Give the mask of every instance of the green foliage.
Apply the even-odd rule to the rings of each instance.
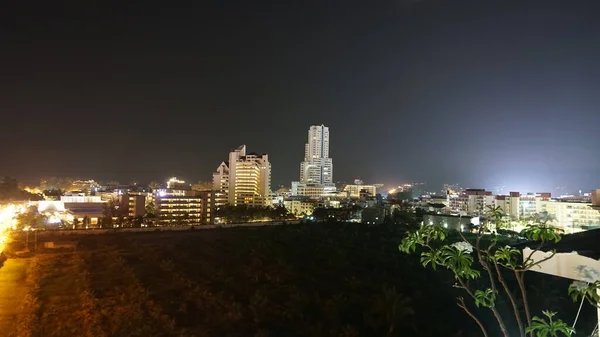
[[[427,267],[427,265],[431,265],[431,266],[435,271],[437,265],[442,263],[439,261],[441,260],[440,256],[441,250],[432,249],[431,251],[421,253],[421,257],[420,261],[423,266],[423,267]]]
[[[453,272],[456,278],[475,279],[480,277],[480,273],[478,270],[474,270],[472,266],[474,261],[473,257],[469,251],[450,246],[444,246],[441,250],[441,257],[440,264]]]
[[[401,252],[409,254],[419,251],[421,266],[426,267],[431,266],[435,271],[439,265],[452,272],[456,281],[455,286],[466,291],[476,307],[488,308],[493,314],[503,335],[508,337],[507,321],[512,320],[497,309],[496,304],[501,294],[498,290],[503,290],[504,297],[513,309],[512,319],[519,328],[520,336],[525,337],[526,332],[535,332],[544,337],[555,336],[560,333],[570,334],[567,326],[560,320],[554,320],[548,314],[549,322],[536,318],[533,325],[529,311],[529,303],[527,299],[527,290],[523,280],[525,272],[555,255],[553,250],[544,260],[532,260],[531,256],[523,257],[521,250],[509,246],[498,247],[499,242],[506,241],[502,236],[485,234],[506,227],[506,217],[501,208],[488,205],[486,215],[489,220],[481,224],[476,233],[449,232],[437,226],[423,226],[416,231],[407,233],[398,247]],[[545,217],[528,219],[528,225],[520,234],[530,240],[538,242],[540,248],[543,243],[555,243],[561,240],[561,231],[550,225]],[[569,288],[569,294],[575,299],[585,297],[592,303],[597,303],[600,298],[596,293],[597,285],[583,288]],[[477,322],[484,335],[488,336],[486,328],[460,296],[458,306]],[[510,288],[514,286],[505,279],[504,270],[512,273],[518,286],[515,290]],[[524,322],[530,326],[527,330]]]
[[[596,281],[592,283],[590,283],[579,281],[575,281],[568,287],[568,292],[575,303],[583,299],[587,300],[591,304],[597,307],[600,302],[600,296],[597,291],[600,290],[600,281]]]
[[[483,291],[481,290],[476,290],[474,294],[475,299],[475,303],[478,308],[481,304],[481,306],[490,308],[495,306],[496,294],[496,292],[489,288]]]
[[[532,241],[551,242],[558,243],[561,239],[562,230],[553,226],[532,222],[532,223],[527,224],[526,228],[521,231],[521,235]]]
[[[491,219],[492,219],[492,223],[496,226],[496,230],[505,227],[504,221],[505,215],[501,207],[497,206],[488,205],[486,208],[486,216]]]
[[[447,235],[447,231],[443,228],[436,226],[423,226],[418,230],[414,232],[409,232],[405,238],[402,241],[398,247],[401,252],[407,253],[411,253],[415,251],[418,246],[429,246],[430,243],[437,241],[442,241],[446,239]]]
[[[568,337],[575,333],[575,330],[568,325],[563,321],[559,319],[553,321],[553,317],[556,315],[556,312],[547,311],[543,311],[543,315],[548,319],[538,317],[536,316],[532,318],[533,323],[530,327],[526,328],[526,332],[533,332],[538,337],[558,337],[563,335]]]
[[[521,251],[515,248],[511,247],[501,247],[496,250],[493,257],[497,263],[503,266],[508,268],[513,269],[517,268],[519,264],[519,259],[521,256]]]

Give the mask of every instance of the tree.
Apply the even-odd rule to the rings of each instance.
[[[213,183],[210,181],[199,181],[191,186],[192,190],[197,191],[208,191],[212,190],[213,186]]]
[[[553,319],[554,313],[546,311],[544,315],[548,318],[532,317],[525,284],[525,272],[554,256],[555,250],[547,257],[538,261],[532,260],[533,253],[541,248],[544,243],[561,241],[560,230],[539,221],[530,221],[520,235],[539,244],[528,256],[522,256],[521,250],[508,246],[499,246],[500,238],[496,235],[485,235],[493,229],[502,228],[504,224],[504,215],[500,208],[490,206],[487,210],[489,221],[480,225],[474,237],[467,238],[463,233],[458,232],[459,238],[458,242],[448,244],[448,231],[438,226],[424,226],[412,233],[408,233],[399,246],[400,250],[405,253],[414,253],[418,248],[421,252],[421,264],[425,267],[429,266],[434,270],[441,267],[451,271],[456,281],[455,287],[463,290],[472,304],[476,306],[489,309],[493,315],[504,337],[508,337],[507,322],[515,322],[518,327],[518,336],[569,336],[574,332],[560,319]],[[458,297],[458,305],[478,324],[484,336],[488,336],[488,329],[477,316],[472,307],[468,305],[464,297]],[[500,297],[506,298],[513,314],[506,317],[501,314],[496,305]],[[507,272],[513,275],[517,285],[512,287],[505,277]]]
[[[82,222],[81,224],[83,229],[87,229],[88,227],[91,223],[91,222],[90,218],[86,215],[85,215],[82,220]]]
[[[26,227],[36,228],[44,224],[47,220],[47,216],[38,212],[37,207],[33,206],[29,206],[24,212],[20,213],[15,216],[15,220],[17,221],[17,228],[22,229]]]
[[[155,202],[152,200],[145,205],[145,213],[144,217],[147,218],[153,218],[155,217],[156,209]]]
[[[155,190],[160,188],[161,186],[158,182],[153,180],[149,183],[148,187],[154,191]]]
[[[39,190],[58,190],[69,191],[73,190],[73,182],[77,179],[71,178],[61,178],[51,177],[40,180]]]
[[[112,228],[113,226],[113,217],[117,216],[117,211],[114,200],[110,199],[107,203],[103,204],[103,219],[102,224],[103,228]]]
[[[30,193],[20,188],[16,179],[11,177],[5,176],[0,182],[0,200],[42,200],[42,195]]]
[[[327,209],[319,207],[314,210],[312,215],[314,218],[315,219],[319,221],[323,221],[327,219],[328,215],[328,213]]]
[[[75,217],[73,220],[72,225],[73,225],[73,229],[77,229],[79,227],[80,223],[79,219]]]

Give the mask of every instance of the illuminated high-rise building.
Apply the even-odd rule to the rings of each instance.
[[[300,172],[300,183],[309,184],[332,184],[333,180],[333,169],[332,160],[329,156],[329,128],[323,125],[318,126],[312,125],[308,131],[308,142],[305,144],[304,159],[301,163]]]
[[[271,172],[271,165],[266,154],[246,153],[246,146],[242,145],[230,153],[228,162],[222,162],[213,176],[213,188],[216,194],[216,205],[228,204],[233,205],[266,206],[270,194]]]

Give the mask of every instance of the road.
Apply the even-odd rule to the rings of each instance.
[[[0,331],[2,331],[2,335],[8,335],[12,333],[18,320],[17,317],[20,313],[22,305],[30,286],[27,278],[28,276],[31,259],[8,259],[0,269]]]

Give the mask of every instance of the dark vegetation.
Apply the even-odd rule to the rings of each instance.
[[[216,216],[228,223],[243,223],[253,221],[267,220],[282,221],[296,219],[296,217],[292,214],[283,206],[273,207],[250,207],[246,205],[239,205],[235,206],[229,205],[219,206],[216,212]]]
[[[39,195],[30,193],[20,188],[16,179],[11,177],[6,176],[0,179],[0,201],[12,201],[19,200],[17,201],[28,200],[41,200],[44,198]]]
[[[397,249],[404,233],[395,225],[368,226],[342,223],[316,224],[247,228],[235,228],[179,232],[123,233],[83,236],[42,236],[39,241],[78,241],[76,252],[67,251],[57,254],[38,255],[34,274],[37,286],[31,293],[27,313],[20,317],[21,336],[371,336],[480,336],[479,328],[454,303],[459,290],[452,289],[453,277],[442,271],[433,272],[422,267],[418,255],[402,255]],[[556,285],[551,276],[531,275],[536,287],[532,289],[532,301],[539,301],[542,307],[572,305],[566,298],[566,287]]]

